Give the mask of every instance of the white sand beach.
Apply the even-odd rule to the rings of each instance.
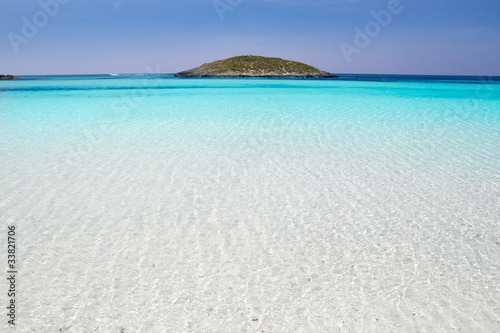
[[[233,97],[222,97],[189,120],[160,115],[165,108],[148,100],[142,106],[152,119],[139,118],[115,123],[105,131],[78,122],[59,124],[39,120],[36,126],[19,121],[4,122],[0,175],[0,213],[3,225],[15,225],[18,231],[18,332],[490,332],[500,331],[500,255],[499,208],[500,164],[497,129],[478,122],[436,123],[433,128],[422,127],[423,122],[409,118],[396,124],[379,111],[371,111],[375,121],[360,121],[355,114],[364,101],[337,105],[335,114],[309,119],[293,109],[303,96],[289,97],[289,104],[256,94],[252,99],[267,103],[267,109],[251,116],[210,118],[210,108],[221,110]],[[175,104],[173,95],[163,104],[194,109],[189,103]],[[319,95],[316,110],[330,110]],[[95,128],[95,141],[88,142],[88,128]],[[99,107],[91,101],[86,107],[91,114]],[[3,319],[2,332],[10,330]],[[247,112],[252,112],[252,103],[246,103]],[[24,131],[24,125],[34,127],[30,132]],[[68,161],[71,150],[79,152]],[[6,290],[5,278],[0,288]]]

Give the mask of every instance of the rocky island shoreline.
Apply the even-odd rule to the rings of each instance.
[[[19,79],[18,77],[14,77],[13,75],[0,75],[0,80],[6,80]]]
[[[248,55],[244,55],[216,61],[204,64],[196,68],[180,72],[174,75],[175,77],[192,78],[250,78],[254,77],[273,78],[337,78],[338,76],[318,69],[312,66],[303,63],[277,58]]]

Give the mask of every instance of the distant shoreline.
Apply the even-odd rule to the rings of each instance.
[[[18,77],[16,77],[12,75],[0,75],[0,80],[15,80],[20,78]]]
[[[337,75],[320,70],[312,66],[299,62],[278,58],[249,55],[242,55],[212,62],[204,64],[199,67],[177,73],[173,76],[185,78],[337,78]]]

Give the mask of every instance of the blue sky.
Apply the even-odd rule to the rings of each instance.
[[[175,72],[195,67],[203,63],[236,55],[249,54],[280,57],[304,62],[334,73],[438,74],[465,75],[500,75],[500,0],[399,0],[364,0],[108,0],[0,0],[0,73],[20,75],[39,74],[73,74],[146,72],[152,69],[162,72]],[[378,13],[382,19],[376,20],[372,12]],[[40,4],[50,4],[45,11]]]

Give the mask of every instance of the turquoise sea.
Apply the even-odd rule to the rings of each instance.
[[[27,76],[20,80],[0,82],[0,219],[18,229],[19,282],[18,313],[20,331],[182,332],[500,332],[500,77],[454,77],[370,75],[344,75],[334,80],[252,79],[179,79],[169,75],[137,75]]]

